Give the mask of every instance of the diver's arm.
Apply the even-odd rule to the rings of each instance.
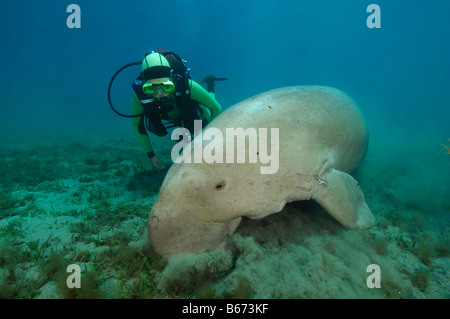
[[[136,136],[139,142],[143,148],[146,154],[151,158],[155,156],[151,142],[148,135],[146,134],[142,134],[139,130],[139,122],[141,121],[142,117],[143,116],[139,117],[133,117],[132,120],[133,129]],[[144,109],[138,99],[135,93],[133,93],[133,95],[131,103],[131,109],[132,115],[140,114],[144,112]]]
[[[207,92],[203,87],[194,81],[190,80],[191,95],[191,99],[199,102],[211,111],[211,121],[221,113],[222,109],[220,105],[217,101],[214,96],[214,93]]]
[[[164,169],[165,167],[160,161],[158,157],[154,153],[151,142],[149,138],[148,134],[142,134],[139,130],[139,124],[142,118],[142,116],[138,117],[133,117],[132,120],[133,128],[134,132],[140,143],[147,155],[150,159],[153,167],[160,169]],[[132,113],[133,115],[137,114],[141,114],[144,110],[137,97],[134,93],[131,104]]]

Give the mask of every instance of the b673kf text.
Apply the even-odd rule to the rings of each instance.
[[[259,313],[264,314],[268,309],[268,304],[227,304],[227,310],[226,308],[227,313],[235,313],[233,314],[245,313],[250,314],[255,313],[255,314]]]
[[[207,314],[212,317],[217,311],[222,313],[225,309],[227,314],[265,314],[268,310],[268,304],[226,304],[226,309],[221,308],[216,306],[200,306],[194,305],[190,302],[189,306],[183,306],[182,311],[183,314]]]

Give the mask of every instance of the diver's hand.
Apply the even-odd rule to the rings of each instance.
[[[160,161],[157,156],[153,156],[150,160],[151,160],[152,166],[157,169],[161,170],[165,169],[165,167]]]

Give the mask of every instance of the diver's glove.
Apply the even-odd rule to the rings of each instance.
[[[155,155],[154,151],[150,151],[152,152],[148,152],[147,154],[151,161],[152,165],[152,167],[157,169],[161,170],[165,169],[165,167],[161,162],[157,156]]]

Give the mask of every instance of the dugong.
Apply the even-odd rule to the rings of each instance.
[[[196,253],[223,248],[228,236],[232,236],[243,216],[252,219],[258,219],[281,211],[287,202],[313,199],[346,228],[366,228],[372,226],[375,220],[365,201],[361,188],[354,178],[348,174],[356,167],[365,154],[368,144],[368,131],[363,117],[354,101],[339,89],[321,86],[296,86],[276,89],[254,96],[227,109],[207,126],[223,132],[224,140],[226,128],[256,128],[278,129],[278,145],[270,145],[268,149],[279,154],[278,170],[270,174],[261,174],[262,162],[229,163],[212,162],[173,163],[162,184],[159,195],[150,213],[147,224],[150,242],[156,252],[166,257],[182,253]],[[203,149],[209,145],[203,142]],[[198,141],[197,136],[191,144]],[[246,152],[250,151],[248,142]]]

